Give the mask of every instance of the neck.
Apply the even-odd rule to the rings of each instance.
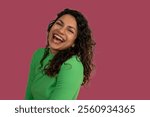
[[[51,54],[52,53],[54,55],[55,55],[59,52],[58,51],[50,48],[49,50]]]

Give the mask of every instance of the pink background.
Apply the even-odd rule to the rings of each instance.
[[[55,18],[57,13],[65,8],[69,8],[76,9],[80,11],[87,17],[90,26],[93,32],[93,35],[97,44],[95,50],[95,57],[96,69],[93,74],[93,77],[89,85],[81,88],[80,94],[78,99],[140,99],[150,99],[150,92],[149,94],[150,86],[150,4],[149,0],[141,0],[140,2],[137,0],[100,0],[98,4],[97,0],[68,0],[66,3],[66,0],[45,0],[41,1],[35,0],[0,0],[0,55],[0,74],[1,72],[0,81],[0,99],[23,99],[24,97],[26,85],[28,77],[29,67],[30,60],[33,53],[36,49],[41,47],[45,47],[46,41],[46,34],[47,26],[51,20]]]

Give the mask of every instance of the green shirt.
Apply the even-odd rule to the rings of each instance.
[[[33,55],[32,60],[30,65],[30,69],[28,83],[27,85],[25,99],[30,100],[73,100],[77,98],[79,92],[83,79],[83,66],[78,57],[74,55],[75,56],[73,56],[62,64],[59,73],[54,77],[45,75],[40,69],[38,69],[40,65],[40,61],[44,54],[44,48],[39,48]],[[43,63],[43,68],[48,62],[48,61],[54,57],[54,55],[49,52],[49,54],[46,58]]]

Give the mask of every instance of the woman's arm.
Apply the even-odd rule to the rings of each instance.
[[[72,100],[77,95],[83,80],[83,66],[81,62],[74,56],[75,57],[73,57],[65,62],[65,63],[62,64],[61,68],[57,77],[57,82],[56,86],[54,90],[51,94],[49,99],[52,100]]]
[[[35,52],[34,53],[32,57],[30,65],[30,69],[28,77],[28,81],[26,89],[25,99],[28,100],[32,100],[33,98],[31,92],[31,84],[34,76],[35,66],[35,55],[37,51]]]

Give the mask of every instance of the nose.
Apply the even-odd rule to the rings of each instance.
[[[65,34],[65,27],[61,27],[59,30],[59,31],[61,34]]]

